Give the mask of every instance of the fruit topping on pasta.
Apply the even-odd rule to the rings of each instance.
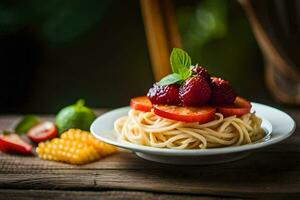
[[[166,76],[152,86],[149,90],[146,96],[132,98],[130,102],[130,109],[128,115],[120,118],[115,121],[114,127],[121,140],[136,144],[160,148],[183,149],[201,149],[242,145],[255,142],[264,137],[264,132],[261,126],[262,120],[251,111],[251,103],[245,99],[236,95],[236,93],[228,81],[218,77],[212,77],[204,67],[197,65],[193,66],[189,55],[181,49],[174,48],[170,56],[170,60],[173,73]]]

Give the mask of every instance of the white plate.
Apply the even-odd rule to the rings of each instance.
[[[252,150],[268,146],[279,142],[290,136],[295,131],[295,122],[289,115],[275,108],[261,104],[256,103],[252,103],[253,108],[258,116],[263,118],[262,127],[267,133],[264,139],[252,144],[219,148],[205,149],[190,149],[186,150],[168,149],[149,147],[118,140],[117,134],[114,130],[114,121],[120,117],[127,115],[129,107],[125,107],[113,110],[102,115],[95,120],[91,126],[91,133],[97,138],[107,143],[135,152],[138,156],[148,160],[165,163],[174,164],[209,164],[226,162],[236,160],[244,157],[249,154]]]

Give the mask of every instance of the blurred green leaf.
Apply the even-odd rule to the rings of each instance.
[[[16,126],[15,128],[15,132],[19,134],[23,134],[25,133],[31,128],[35,125],[39,123],[40,121],[38,117],[34,115],[28,115],[24,116]]]

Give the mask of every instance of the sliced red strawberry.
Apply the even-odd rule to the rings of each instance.
[[[24,141],[22,140],[20,136],[14,133],[13,133],[5,135],[3,134],[0,135],[0,150],[6,152],[14,152],[22,154],[31,154],[32,152],[32,146]]]
[[[58,133],[57,129],[53,122],[48,121],[44,121],[36,125],[30,129],[28,130],[27,135],[31,141],[32,140],[34,142],[39,143],[39,142],[54,138]]]
[[[197,65],[192,68],[192,72],[194,75],[198,75],[203,77],[209,84],[210,82],[211,76],[206,69],[201,66]]]
[[[179,97],[183,106],[202,107],[200,106],[206,105],[206,104],[209,100],[211,96],[211,90],[209,85],[207,81],[201,76],[197,75],[189,78],[180,86],[179,93]]]
[[[235,101],[234,101],[233,105],[229,106],[219,107],[217,108],[218,112],[222,113],[225,116],[231,116],[235,115],[237,116],[241,116],[245,114],[250,112],[251,108],[251,103],[248,101],[240,97],[236,97]]]
[[[153,106],[154,110],[154,113],[159,116],[169,119],[178,121],[187,122],[194,122],[205,123],[215,119],[215,115],[216,109],[212,107],[207,106],[199,107],[185,107],[173,106],[159,105],[155,105]]]
[[[236,97],[236,94],[234,90],[229,83],[229,82],[220,78],[213,77],[211,78],[211,82],[210,84],[212,92],[211,95],[211,103],[216,106],[224,106],[229,105],[233,103]]]
[[[152,107],[152,103],[151,102],[148,98],[147,96],[142,96],[140,97],[136,97],[131,99],[130,103],[130,107],[133,109],[145,112],[150,112]]]
[[[161,86],[156,83],[157,84],[154,84],[152,88],[150,88],[147,94],[148,97],[150,101],[154,104],[160,104],[175,105],[179,105],[180,101],[179,98],[179,85],[175,84]]]

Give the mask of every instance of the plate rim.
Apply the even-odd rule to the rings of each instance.
[[[206,149],[185,149],[181,150],[177,149],[167,149],[151,147],[135,144],[124,141],[114,140],[110,140],[98,134],[94,131],[96,124],[100,120],[113,113],[122,111],[130,108],[129,106],[121,107],[107,112],[101,115],[95,119],[90,128],[92,135],[96,137],[96,138],[105,142],[112,145],[135,152],[139,152],[157,155],[168,156],[199,156],[218,155],[223,154],[236,153],[245,151],[249,151],[262,148],[281,142],[289,137],[295,132],[296,126],[295,120],[291,116],[285,112],[276,108],[266,105],[258,103],[252,102],[253,108],[257,106],[261,106],[281,112],[287,116],[293,125],[292,129],[288,133],[282,134],[278,137],[269,139],[269,140],[258,143],[235,146]],[[272,130],[271,135],[274,131],[274,126],[268,119],[264,118],[268,122],[272,125]],[[113,130],[116,135],[117,133]]]

